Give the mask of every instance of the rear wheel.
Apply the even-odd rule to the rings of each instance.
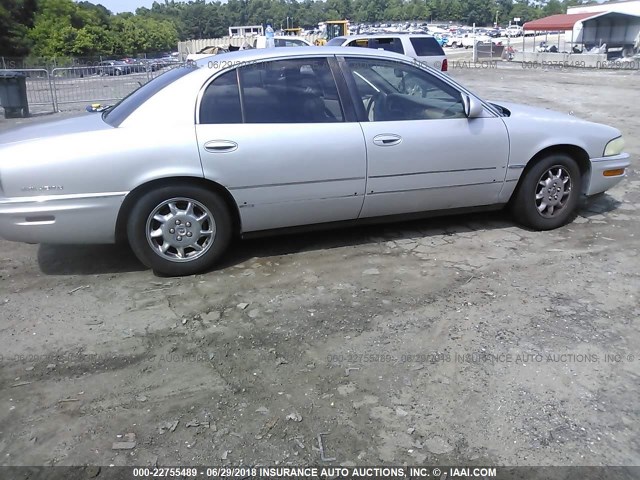
[[[525,174],[512,202],[512,211],[517,221],[536,230],[548,230],[560,227],[573,220],[576,214],[581,190],[581,177],[579,167],[574,159],[564,154],[553,154],[539,161],[529,170]]]
[[[191,275],[210,268],[222,255],[230,242],[231,234],[231,219],[224,201],[217,194],[201,187],[183,185],[166,187],[148,193],[138,200],[131,212],[127,226],[127,235],[132,249],[140,261],[158,273],[172,276]]]

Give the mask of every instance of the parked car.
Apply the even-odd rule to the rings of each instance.
[[[445,46],[453,48],[459,48],[463,47],[463,38],[465,37],[458,35],[454,35],[447,37],[447,40]]]
[[[186,62],[190,64],[199,60],[211,57],[211,56],[229,52],[228,48],[220,46],[207,46],[196,53],[192,53],[188,54],[186,58]]]
[[[112,61],[104,61],[99,64],[97,71],[100,75],[118,76],[132,73],[132,65],[126,63],[122,61]]]
[[[339,46],[362,47],[399,53],[404,54],[437,70],[448,71],[448,62],[446,55],[437,39],[431,35],[413,34],[377,34],[375,35],[357,35],[336,37],[328,42],[326,46]]]
[[[23,127],[0,135],[0,236],[8,240],[35,243],[89,244],[127,241],[142,263],[166,275],[187,275],[206,270],[222,258],[232,238],[292,227],[346,225],[441,212],[510,207],[517,221],[538,231],[561,227],[573,219],[581,196],[602,193],[624,179],[629,162],[619,130],[566,114],[509,103],[494,103],[481,99],[448,76],[400,54],[361,48],[302,47],[246,50],[222,55],[213,68],[206,59],[194,67],[175,68],[157,77],[105,112]]]
[[[474,35],[473,33],[466,34],[459,38],[460,42],[459,46],[466,48],[466,49],[473,48],[474,43],[491,43],[491,37],[485,34],[479,33],[478,32]]]
[[[313,46],[310,42],[305,39],[301,37],[291,36],[286,35],[284,36],[274,36],[274,43],[275,47],[292,47],[309,46]],[[252,46],[254,48],[267,48],[267,40],[266,36],[257,36],[253,39]]]
[[[434,33],[434,38],[437,40],[438,44],[442,47],[446,46],[448,40],[448,36],[446,35],[436,33],[435,35]]]
[[[524,32],[523,28],[522,26],[514,25],[510,25],[505,31],[506,36],[511,37],[518,37],[523,36]]]
[[[274,36],[274,47],[288,47],[313,46],[310,42],[303,38],[294,36]],[[232,48],[230,45],[228,50],[223,47],[217,47],[211,46],[204,49],[195,54],[189,54],[186,59],[187,62],[193,62],[222,53],[226,53]],[[240,47],[235,47],[236,49],[241,50],[256,48],[260,49],[268,47],[267,46],[266,36],[262,35],[260,36],[256,36]]]

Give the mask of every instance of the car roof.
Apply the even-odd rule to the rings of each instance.
[[[379,37],[396,36],[420,38],[428,37],[433,38],[435,37],[431,34],[416,34],[412,33],[392,32],[381,32],[383,33],[368,34],[364,34],[350,35],[340,36],[340,38],[344,38],[347,40],[361,39]]]
[[[293,39],[309,41],[304,38],[305,37],[300,36],[288,35],[274,35],[273,39]],[[254,35],[254,36],[250,38],[267,38],[266,35]]]
[[[216,69],[217,65],[223,68],[234,66],[239,66],[257,61],[283,59],[313,56],[321,55],[324,56],[342,56],[373,57],[409,61],[413,61],[412,58],[398,53],[381,50],[365,49],[358,47],[326,46],[306,46],[302,47],[289,48],[283,47],[277,48],[255,49],[242,50],[214,55],[200,59],[195,62],[198,67],[207,67],[213,64]]]

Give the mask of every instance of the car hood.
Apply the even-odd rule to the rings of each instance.
[[[491,101],[488,103],[498,105],[510,111],[510,117],[529,117],[535,119],[552,120],[556,120],[585,123],[592,123],[588,121],[581,119],[570,114],[549,109],[508,102],[498,101]]]
[[[528,159],[543,149],[555,145],[572,145],[582,148],[592,158],[601,158],[607,142],[621,135],[620,131],[614,127],[578,118],[573,115],[543,108],[539,108],[507,102],[496,101],[492,103],[510,111],[509,115],[502,118],[509,132],[516,158]]]
[[[113,128],[102,120],[102,115],[99,113],[85,113],[80,115],[64,119],[37,123],[11,129],[0,135],[0,146],[43,138],[65,135],[69,135],[78,133]]]

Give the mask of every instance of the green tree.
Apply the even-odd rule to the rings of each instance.
[[[543,8],[543,16],[547,16],[566,13],[566,7],[563,3],[558,0],[549,0]]]
[[[36,4],[35,0],[3,0],[0,3],[0,55],[5,56],[21,56],[28,53],[31,43],[28,37],[28,29],[32,28],[36,10]]]

